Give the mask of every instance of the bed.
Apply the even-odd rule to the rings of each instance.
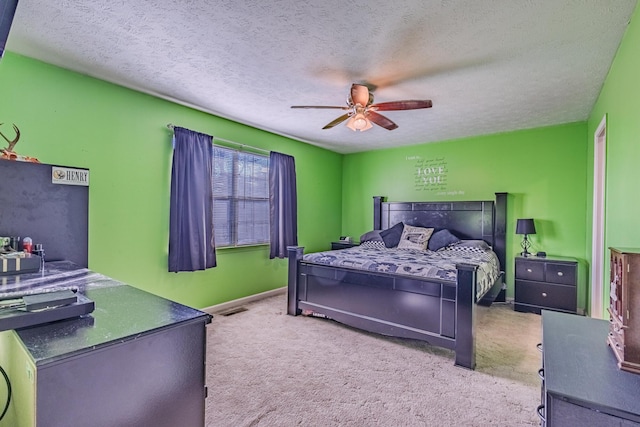
[[[445,230],[462,241],[446,245],[432,254],[445,261],[433,267],[418,266],[422,261],[414,250],[405,251],[400,265],[390,267],[384,257],[390,254],[379,242],[363,244],[355,248],[304,255],[304,247],[294,246],[288,247],[288,314],[295,316],[303,314],[326,318],[363,330],[388,336],[420,340],[455,351],[455,365],[475,370],[476,359],[475,348],[476,306],[504,300],[504,281],[505,277],[507,193],[495,193],[495,200],[484,201],[428,202],[385,202],[383,197],[374,197],[373,230],[386,230],[388,235],[399,224],[408,229],[414,227],[433,229],[431,236]],[[487,274],[482,259],[497,265],[497,273]],[[483,243],[491,250],[486,254],[476,248]],[[358,258],[367,253],[377,254],[369,259]],[[467,244],[474,250],[460,249]],[[474,258],[473,252],[478,252],[481,259]],[[423,272],[419,274],[409,274],[412,270]]]

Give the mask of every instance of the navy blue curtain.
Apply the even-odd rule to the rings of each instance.
[[[175,126],[174,131],[174,146],[171,179],[170,224],[168,268],[170,272],[202,270],[216,266],[216,260],[213,225],[213,190],[212,186],[213,148],[212,137]]]
[[[293,157],[272,151],[270,154],[269,171],[270,226],[270,259],[287,257],[287,246],[297,246],[297,200],[296,185],[295,162]]]

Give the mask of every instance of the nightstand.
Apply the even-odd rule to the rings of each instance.
[[[359,244],[359,243],[343,241],[333,241],[335,242],[331,242],[331,250],[337,250],[349,248],[360,245]]]
[[[517,256],[515,260],[515,293],[514,310],[522,312],[531,312],[539,314],[543,308],[545,309],[577,314],[577,307],[578,260],[572,258],[558,257],[539,257],[533,256],[525,257]]]

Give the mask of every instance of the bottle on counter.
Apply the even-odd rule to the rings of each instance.
[[[29,237],[25,237],[23,240],[23,251],[26,253],[31,253],[32,251],[32,239]]]

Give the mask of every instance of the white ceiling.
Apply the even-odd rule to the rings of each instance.
[[[414,0],[406,1],[282,0],[258,1],[236,0],[152,0],[138,1],[88,0],[20,0],[6,49],[11,51],[263,129],[343,153],[414,144],[585,120],[591,111],[636,4],[636,0]],[[375,85],[375,102],[409,99],[432,99],[433,109],[383,112],[400,127],[392,132],[377,126],[366,132],[353,132],[342,124],[326,131],[321,128],[344,112],[337,110],[291,110],[290,105],[344,105],[353,82]]]

